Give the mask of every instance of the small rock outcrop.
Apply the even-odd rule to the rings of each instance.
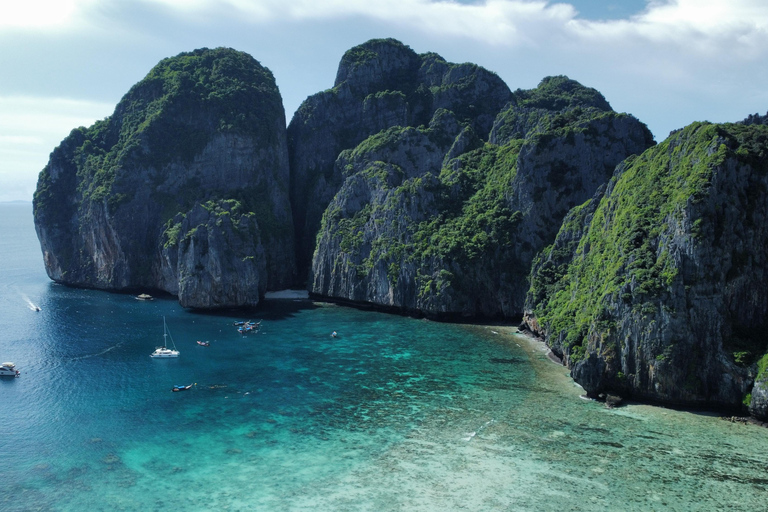
[[[112,116],[89,127],[76,129],[55,149],[40,176],[34,199],[35,223],[49,277],[60,283],[111,290],[160,289],[178,295],[182,306],[202,308],[255,305],[265,290],[286,287],[294,281],[292,220],[287,185],[289,179],[286,129],[281,97],[270,72],[247,54],[224,48],[199,50],[163,60],[121,100]]]
[[[589,198],[612,174],[615,166],[631,154],[638,154],[654,143],[644,124],[628,115],[615,113],[599,93],[565,77],[549,77],[534,91],[516,91],[505,109],[500,110],[487,132],[488,122],[473,123],[448,108],[437,110],[427,127],[395,127],[371,136],[337,158],[334,174],[345,179],[324,214],[313,262],[310,291],[319,295],[398,308],[434,316],[514,317],[522,314],[525,296],[524,284],[534,255],[554,239],[561,221],[570,208]],[[465,112],[461,104],[452,108]]]
[[[673,134],[661,144],[623,163],[603,191],[568,214],[554,243],[539,255],[533,266],[525,316],[526,326],[544,339],[556,353],[563,356],[575,380],[592,396],[610,392],[634,398],[681,405],[738,409],[745,403],[756,417],[766,417],[766,339],[764,334],[768,321],[768,158],[768,126],[696,123]]]

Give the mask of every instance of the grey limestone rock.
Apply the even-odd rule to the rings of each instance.
[[[295,278],[292,220],[287,184],[289,180],[287,142],[283,106],[271,73],[248,55],[228,49],[203,49],[162,61],[119,102],[113,115],[89,128],[77,128],[55,149],[46,168],[41,172],[34,201],[35,223],[49,277],[65,284],[111,290],[156,289],[178,294],[183,305],[194,307],[220,307],[254,305],[265,290],[288,287]],[[209,212],[217,209],[223,214],[214,219]],[[244,233],[254,240],[242,241]]]
[[[525,283],[534,255],[555,238],[560,222],[570,208],[590,198],[598,187],[610,178],[616,165],[630,155],[640,153],[653,142],[647,128],[633,117],[593,106],[571,102],[558,110],[547,109],[558,101],[542,101],[550,96],[521,92],[498,113],[493,130],[505,134],[504,122],[516,123],[518,110],[531,111],[525,103],[532,96],[540,103],[535,123],[528,123],[527,132],[500,145],[483,143],[489,132],[476,131],[484,124],[467,122],[466,118],[448,109],[437,110],[426,129],[393,128],[370,137],[337,159],[335,174],[345,179],[325,212],[312,266],[310,291],[318,295],[397,308],[434,316],[516,317],[524,311]],[[542,82],[552,96],[579,94],[588,89],[562,77]],[[432,73],[439,75],[445,67],[435,64]],[[456,75],[466,77],[467,67]]]
[[[555,352],[563,355],[574,379],[592,395],[613,392],[638,399],[688,406],[740,409],[750,390],[752,414],[765,417],[765,379],[758,375],[758,362],[767,349],[764,335],[768,310],[768,260],[765,249],[768,239],[768,165],[764,157],[768,143],[768,133],[764,126],[748,127],[696,123],[672,135],[664,143],[623,164],[609,184],[588,203],[570,211],[554,244],[544,251],[533,266],[525,320],[527,327],[546,340]]]
[[[462,123],[467,123],[485,139],[497,112],[511,99],[511,91],[498,76],[476,65],[448,63],[435,53],[420,55],[395,39],[376,39],[348,50],[341,60],[333,88],[309,97],[295,113],[288,128],[291,174],[291,195],[296,231],[298,272],[308,274],[322,215],[345,180],[335,163],[342,150],[353,148],[370,136],[395,126],[414,126],[427,125],[438,110],[450,110]]]

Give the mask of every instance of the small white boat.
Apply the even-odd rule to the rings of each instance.
[[[172,338],[166,324],[165,317],[163,317],[164,325],[163,346],[156,347],[155,351],[149,357],[158,358],[174,358],[179,356],[180,352],[176,348]],[[170,338],[173,349],[167,348],[167,339]]]
[[[0,376],[12,376],[17,377],[21,374],[16,368],[15,364],[11,362],[5,362],[0,365]]]

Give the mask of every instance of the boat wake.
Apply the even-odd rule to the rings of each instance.
[[[81,356],[75,357],[70,360],[77,361],[89,358],[96,357],[103,355],[121,346],[125,342],[120,342],[113,346],[107,348],[97,353],[92,354],[88,354]]]
[[[30,310],[35,311],[40,311],[40,307],[33,303],[26,294],[20,292],[20,294],[22,298],[27,304]]]

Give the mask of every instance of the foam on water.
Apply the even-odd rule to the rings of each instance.
[[[20,242],[29,232],[11,233],[14,254],[0,254],[0,260],[12,263],[0,269],[0,306],[9,313],[0,318],[0,359],[17,362],[23,377],[0,380],[4,420],[0,425],[0,453],[13,463],[0,469],[0,507],[4,510],[371,510],[760,510],[768,497],[766,429],[722,421],[715,416],[633,404],[614,410],[578,397],[584,392],[535,344],[501,325],[490,328],[442,324],[293,299],[277,302],[245,315],[264,319],[260,333],[242,336],[233,329],[234,314],[204,315],[182,310],[172,298],[141,303],[130,296],[72,289],[50,283],[35,262],[36,241]],[[162,339],[163,315],[182,354],[178,359],[155,360],[147,356]],[[19,298],[19,289],[43,308],[32,313]],[[189,392],[171,393],[173,384],[198,383]],[[197,339],[211,340],[211,347],[198,347]]]

